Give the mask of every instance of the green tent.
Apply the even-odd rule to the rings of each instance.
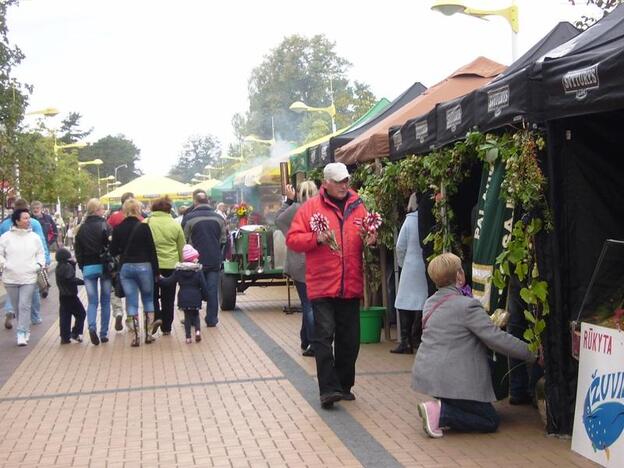
[[[390,101],[385,98],[381,98],[377,103],[372,106],[369,110],[349,126],[338,133],[347,132],[374,118],[386,109],[390,105]],[[290,168],[291,174],[301,173],[305,173],[309,170],[308,151],[310,145],[306,145],[306,147],[296,154],[290,156]],[[328,135],[327,141],[332,135]]]

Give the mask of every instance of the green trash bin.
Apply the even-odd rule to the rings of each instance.
[[[365,309],[360,309],[360,343],[380,343],[382,319],[385,313],[385,307],[373,306]]]

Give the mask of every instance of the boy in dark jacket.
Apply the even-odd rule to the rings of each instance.
[[[60,248],[56,253],[57,266],[55,272],[57,285],[59,292],[59,316],[61,344],[67,344],[71,342],[70,338],[78,342],[82,342],[82,335],[86,313],[83,305],[78,297],[78,285],[84,285],[84,281],[76,277],[75,261],[71,259],[71,252],[65,248]],[[71,319],[74,315],[74,327],[71,329]]]
[[[177,263],[174,272],[168,277],[161,277],[157,283],[163,286],[179,285],[178,298],[177,304],[179,309],[184,312],[184,322],[186,339],[186,343],[192,343],[191,334],[191,327],[194,326],[195,330],[195,342],[201,341],[199,310],[202,306],[202,300],[208,297],[208,289],[205,278],[202,272],[202,265],[198,263],[199,257],[198,251],[190,245],[186,244],[183,249],[183,263]]]

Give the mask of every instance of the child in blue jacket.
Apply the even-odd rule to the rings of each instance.
[[[190,245],[186,244],[183,248],[183,262],[177,263],[174,273],[168,277],[161,277],[158,282],[164,286],[179,285],[178,298],[177,302],[178,308],[184,312],[184,322],[186,339],[186,343],[192,343],[191,332],[191,327],[195,327],[195,342],[201,341],[199,310],[202,308],[202,300],[208,297],[208,290],[205,278],[202,272],[202,265],[198,263],[199,257],[198,251]]]

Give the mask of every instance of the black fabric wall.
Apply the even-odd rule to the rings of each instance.
[[[570,354],[569,322],[575,319],[605,239],[624,239],[624,132],[620,129],[624,116],[624,110],[563,119],[549,122],[547,128],[548,149],[544,166],[549,182],[549,203],[553,211],[555,230],[540,237],[537,247],[541,272],[550,285],[551,312],[546,333],[546,369],[547,391],[550,413],[548,431],[571,434],[576,386],[577,366]]]

